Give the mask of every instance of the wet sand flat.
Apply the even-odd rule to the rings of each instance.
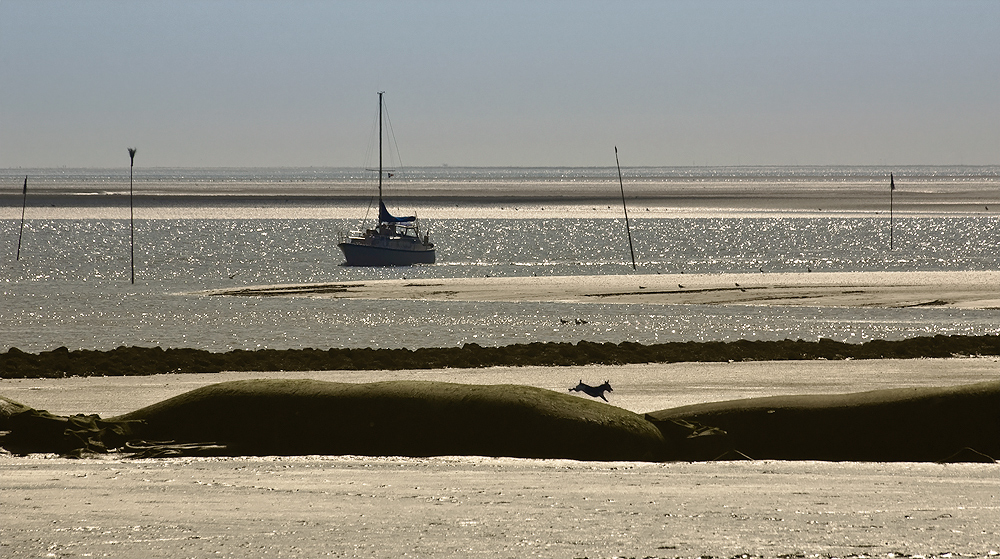
[[[765,272],[743,274],[666,274],[536,277],[447,278],[422,280],[403,279],[313,284],[254,286],[208,291],[209,295],[254,296],[293,296],[384,300],[420,300],[490,302],[539,302],[741,305],[834,307],[873,307],[898,308],[928,306],[989,309],[1000,308],[1000,271],[876,272],[830,273],[826,272],[770,273]]]
[[[0,458],[0,549],[6,557],[89,556],[197,557],[214,556],[296,557],[475,556],[504,557],[723,557],[750,556],[894,557],[914,555],[992,557],[1000,550],[1000,504],[995,465],[971,464],[952,465],[797,462],[680,463],[591,462],[440,457],[430,459],[327,457],[128,460],[113,458],[77,461],[36,456],[28,458]]]

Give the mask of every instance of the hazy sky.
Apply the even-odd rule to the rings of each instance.
[[[189,1],[0,0],[0,167],[128,166],[127,147],[137,146],[136,166],[362,166],[379,90],[384,90],[404,165],[613,166],[617,143],[624,165],[851,164],[1000,164],[1000,1],[750,1],[560,2],[215,0]]]

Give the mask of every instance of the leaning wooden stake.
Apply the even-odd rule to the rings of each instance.
[[[616,164],[618,172],[621,191],[627,233],[629,244],[633,269],[636,270],[636,264],[628,217],[623,184],[617,148],[615,145]]]
[[[16,258],[16,260],[19,260],[19,256],[21,245],[21,241],[23,233],[23,229],[25,216],[26,201],[27,185],[27,181],[28,177],[26,176],[24,182],[23,193],[22,215],[21,219]]]

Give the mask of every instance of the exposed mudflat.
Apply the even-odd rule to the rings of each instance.
[[[531,301],[672,304],[877,307],[947,306],[969,308],[1000,308],[1000,271],[801,273],[763,273],[758,274],[662,274],[637,276],[621,275],[545,277],[444,278],[429,280],[388,280],[310,284],[253,286],[205,291],[211,295],[252,296],[287,296],[393,300],[408,299],[419,300],[490,301],[526,302]]]

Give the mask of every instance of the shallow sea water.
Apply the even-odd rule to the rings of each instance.
[[[60,347],[106,349],[124,345],[191,347],[220,351],[237,348],[423,347],[551,341],[654,342],[753,339],[831,339],[854,342],[938,334],[991,334],[1000,331],[1000,310],[793,308],[535,303],[385,302],[299,298],[211,297],[194,293],[206,289],[250,285],[406,278],[555,275],[832,271],[994,270],[1000,268],[1000,217],[987,212],[901,212],[892,222],[893,251],[888,251],[889,221],[882,208],[865,212],[778,211],[738,208],[696,212],[656,205],[634,207],[630,222],[639,270],[632,271],[624,224],[613,196],[604,207],[592,195],[599,184],[608,191],[609,169],[442,169],[416,170],[408,184],[429,198],[424,221],[438,247],[437,265],[384,269],[346,267],[336,244],[343,233],[357,228],[365,206],[346,211],[338,198],[318,198],[314,208],[259,195],[271,188],[306,197],[356,188],[361,178],[352,170],[152,170],[143,175],[135,223],[135,285],[130,284],[130,238],[127,198],[121,198],[121,172],[96,170],[34,170],[23,232],[20,228],[20,194],[0,197],[0,351],[12,347],[34,352]],[[646,199],[665,189],[734,189],[748,198],[802,192],[833,205],[847,184],[879,189],[880,169],[799,168],[691,169],[653,169],[632,184]],[[924,195],[961,196],[980,202],[978,191],[1000,192],[997,168],[912,168],[908,174]],[[514,198],[544,187],[564,197],[546,210],[520,201],[525,217],[502,201],[504,193]],[[466,194],[486,188],[497,191],[492,203],[460,198],[467,205],[451,210],[447,192]],[[2,170],[0,176],[20,193],[20,170]],[[587,324],[560,322],[578,317]],[[21,236],[20,259],[14,259]]]
[[[622,341],[653,342],[752,339],[832,339],[854,342],[935,334],[985,334],[998,332],[1000,312],[994,310],[794,308],[535,303],[392,302],[300,298],[210,297],[192,293],[203,289],[249,285],[400,278],[657,273],[781,272],[786,271],[958,270],[995,269],[1000,233],[994,218],[909,218],[899,228],[919,240],[902,243],[890,258],[866,240],[874,233],[875,220],[838,218],[638,219],[634,231],[641,267],[633,273],[615,233],[621,224],[616,219],[434,220],[435,241],[441,246],[438,265],[382,269],[344,267],[336,245],[337,232],[352,225],[342,220],[140,220],[136,222],[136,285],[129,284],[128,224],[119,220],[35,220],[29,223],[20,261],[4,260],[0,282],[4,305],[0,310],[0,347],[39,351],[60,347],[106,349],[124,345],[155,345],[225,350],[236,348],[435,347],[475,342],[485,346],[538,341]],[[564,324],[559,320],[578,318],[587,324]],[[0,223],[9,233],[17,224]]]

